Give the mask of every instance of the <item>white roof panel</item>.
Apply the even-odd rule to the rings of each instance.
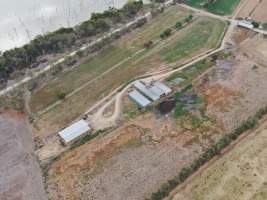
[[[150,103],[151,105],[151,101],[150,101],[146,98],[140,93],[137,91],[135,90],[129,93],[129,97],[139,105],[144,108],[148,106]]]
[[[168,87],[160,82],[156,81],[158,82],[153,83],[155,84],[153,85],[157,87],[163,91],[164,91],[164,95],[165,93],[166,95],[172,92],[172,90]]]
[[[159,96],[163,95],[166,93],[158,87],[154,85],[155,86],[153,86],[150,88],[148,89],[150,90]]]
[[[60,131],[59,132],[60,137],[67,143],[68,143],[74,140],[78,137],[82,135],[86,132],[87,132],[92,128],[90,128],[88,123],[84,120],[81,120],[64,129]]]
[[[154,101],[156,101],[161,97],[150,90],[148,89],[147,88],[144,84],[139,81],[137,81],[134,83],[134,87],[140,91],[142,93],[149,98]]]
[[[249,29],[253,29],[254,27],[252,23],[248,21],[244,20],[243,21],[239,21],[238,24],[239,26],[244,27]]]

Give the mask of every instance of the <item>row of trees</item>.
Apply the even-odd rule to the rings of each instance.
[[[205,164],[215,156],[221,154],[222,150],[226,148],[228,146],[239,137],[239,136],[256,127],[260,119],[261,120],[266,114],[267,116],[267,107],[261,109],[254,115],[255,116],[250,118],[232,132],[232,133],[224,135],[221,139],[210,147],[197,159],[190,165],[183,168],[181,170],[177,176],[162,185],[160,189],[152,194],[150,200],[161,200],[168,196],[172,190],[180,184],[184,182],[187,178],[195,172],[202,166]]]
[[[182,29],[182,27],[184,23],[188,23],[193,19],[193,15],[189,14],[191,15],[189,15],[185,18],[184,22],[178,21],[176,23],[174,28],[179,30],[181,27]],[[169,28],[165,30],[160,34],[161,39],[162,39],[166,38],[170,36],[172,32],[172,30],[173,29]]]
[[[6,51],[0,55],[0,84],[5,84],[9,78],[12,73],[17,70],[24,70],[27,68],[32,68],[37,66],[41,61],[40,57],[46,55],[54,53],[58,53],[62,52],[67,49],[72,47],[79,39],[91,37],[104,32],[108,31],[113,26],[117,24],[128,20],[134,17],[140,11],[143,6],[142,0],[136,1],[127,3],[123,8],[119,9],[112,8],[108,10],[103,13],[93,13],[91,19],[86,21],[79,25],[73,28],[60,28],[59,30],[43,35],[38,36],[33,40],[29,43],[20,48],[16,48]]]

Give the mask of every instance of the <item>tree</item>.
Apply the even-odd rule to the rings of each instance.
[[[151,47],[153,44],[153,43],[150,39],[148,42],[144,43],[144,47],[147,49]]]
[[[167,29],[163,31],[160,35],[160,36],[162,39],[166,38],[170,36],[172,31],[171,29]]]
[[[253,20],[252,24],[254,27],[255,28],[259,28],[259,23],[254,21]]]
[[[175,27],[176,29],[180,29],[182,27],[182,23],[178,21],[177,23],[176,21]]]
[[[60,100],[64,100],[66,97],[66,93],[62,92],[60,92],[59,94],[58,92],[57,98]]]

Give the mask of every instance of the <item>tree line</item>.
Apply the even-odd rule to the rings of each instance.
[[[267,115],[267,106],[258,111],[255,115],[244,122],[237,128],[232,132],[223,136],[220,140],[208,148],[200,157],[195,160],[188,166],[183,167],[177,176],[163,184],[162,185],[160,189],[156,192],[152,193],[151,197],[146,200],[161,200],[168,196],[169,196],[170,192],[174,189],[180,184],[184,182],[189,176],[196,172],[199,168],[205,164],[217,155],[221,154],[222,150],[224,149],[237,139],[241,135],[254,128],[257,126],[259,121],[266,115]]]
[[[100,33],[108,32],[112,26],[125,22],[135,17],[140,10],[143,6],[142,0],[127,3],[120,9],[111,8],[103,13],[93,13],[90,19],[72,28],[61,28],[53,32],[43,35],[38,36],[27,44],[19,48],[16,48],[6,51],[0,55],[0,84],[4,86],[12,73],[18,70],[22,71],[28,68],[32,68],[37,67],[40,63],[46,61],[39,58],[43,56],[50,54],[57,53],[61,53],[75,45],[79,39],[82,39],[95,36]]]

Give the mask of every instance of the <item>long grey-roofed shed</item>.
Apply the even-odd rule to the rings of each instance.
[[[171,89],[162,83],[158,81],[154,83],[154,86],[158,87],[160,90],[164,91],[164,94],[167,95],[171,93],[172,91],[172,89]]]
[[[150,101],[140,93],[136,90],[135,90],[131,92],[130,91],[129,96],[130,98],[141,107],[144,108],[145,108],[151,104],[151,101]]]
[[[89,132],[91,129],[91,128],[88,123],[84,120],[81,120],[77,122],[66,128],[62,130],[58,133],[60,137],[62,142],[66,145],[72,143],[81,137],[85,134]]]
[[[154,101],[156,101],[160,99],[160,96],[156,94],[147,88],[144,84],[139,81],[135,81],[137,82],[134,82],[134,87],[138,90],[144,95],[150,99]]]

